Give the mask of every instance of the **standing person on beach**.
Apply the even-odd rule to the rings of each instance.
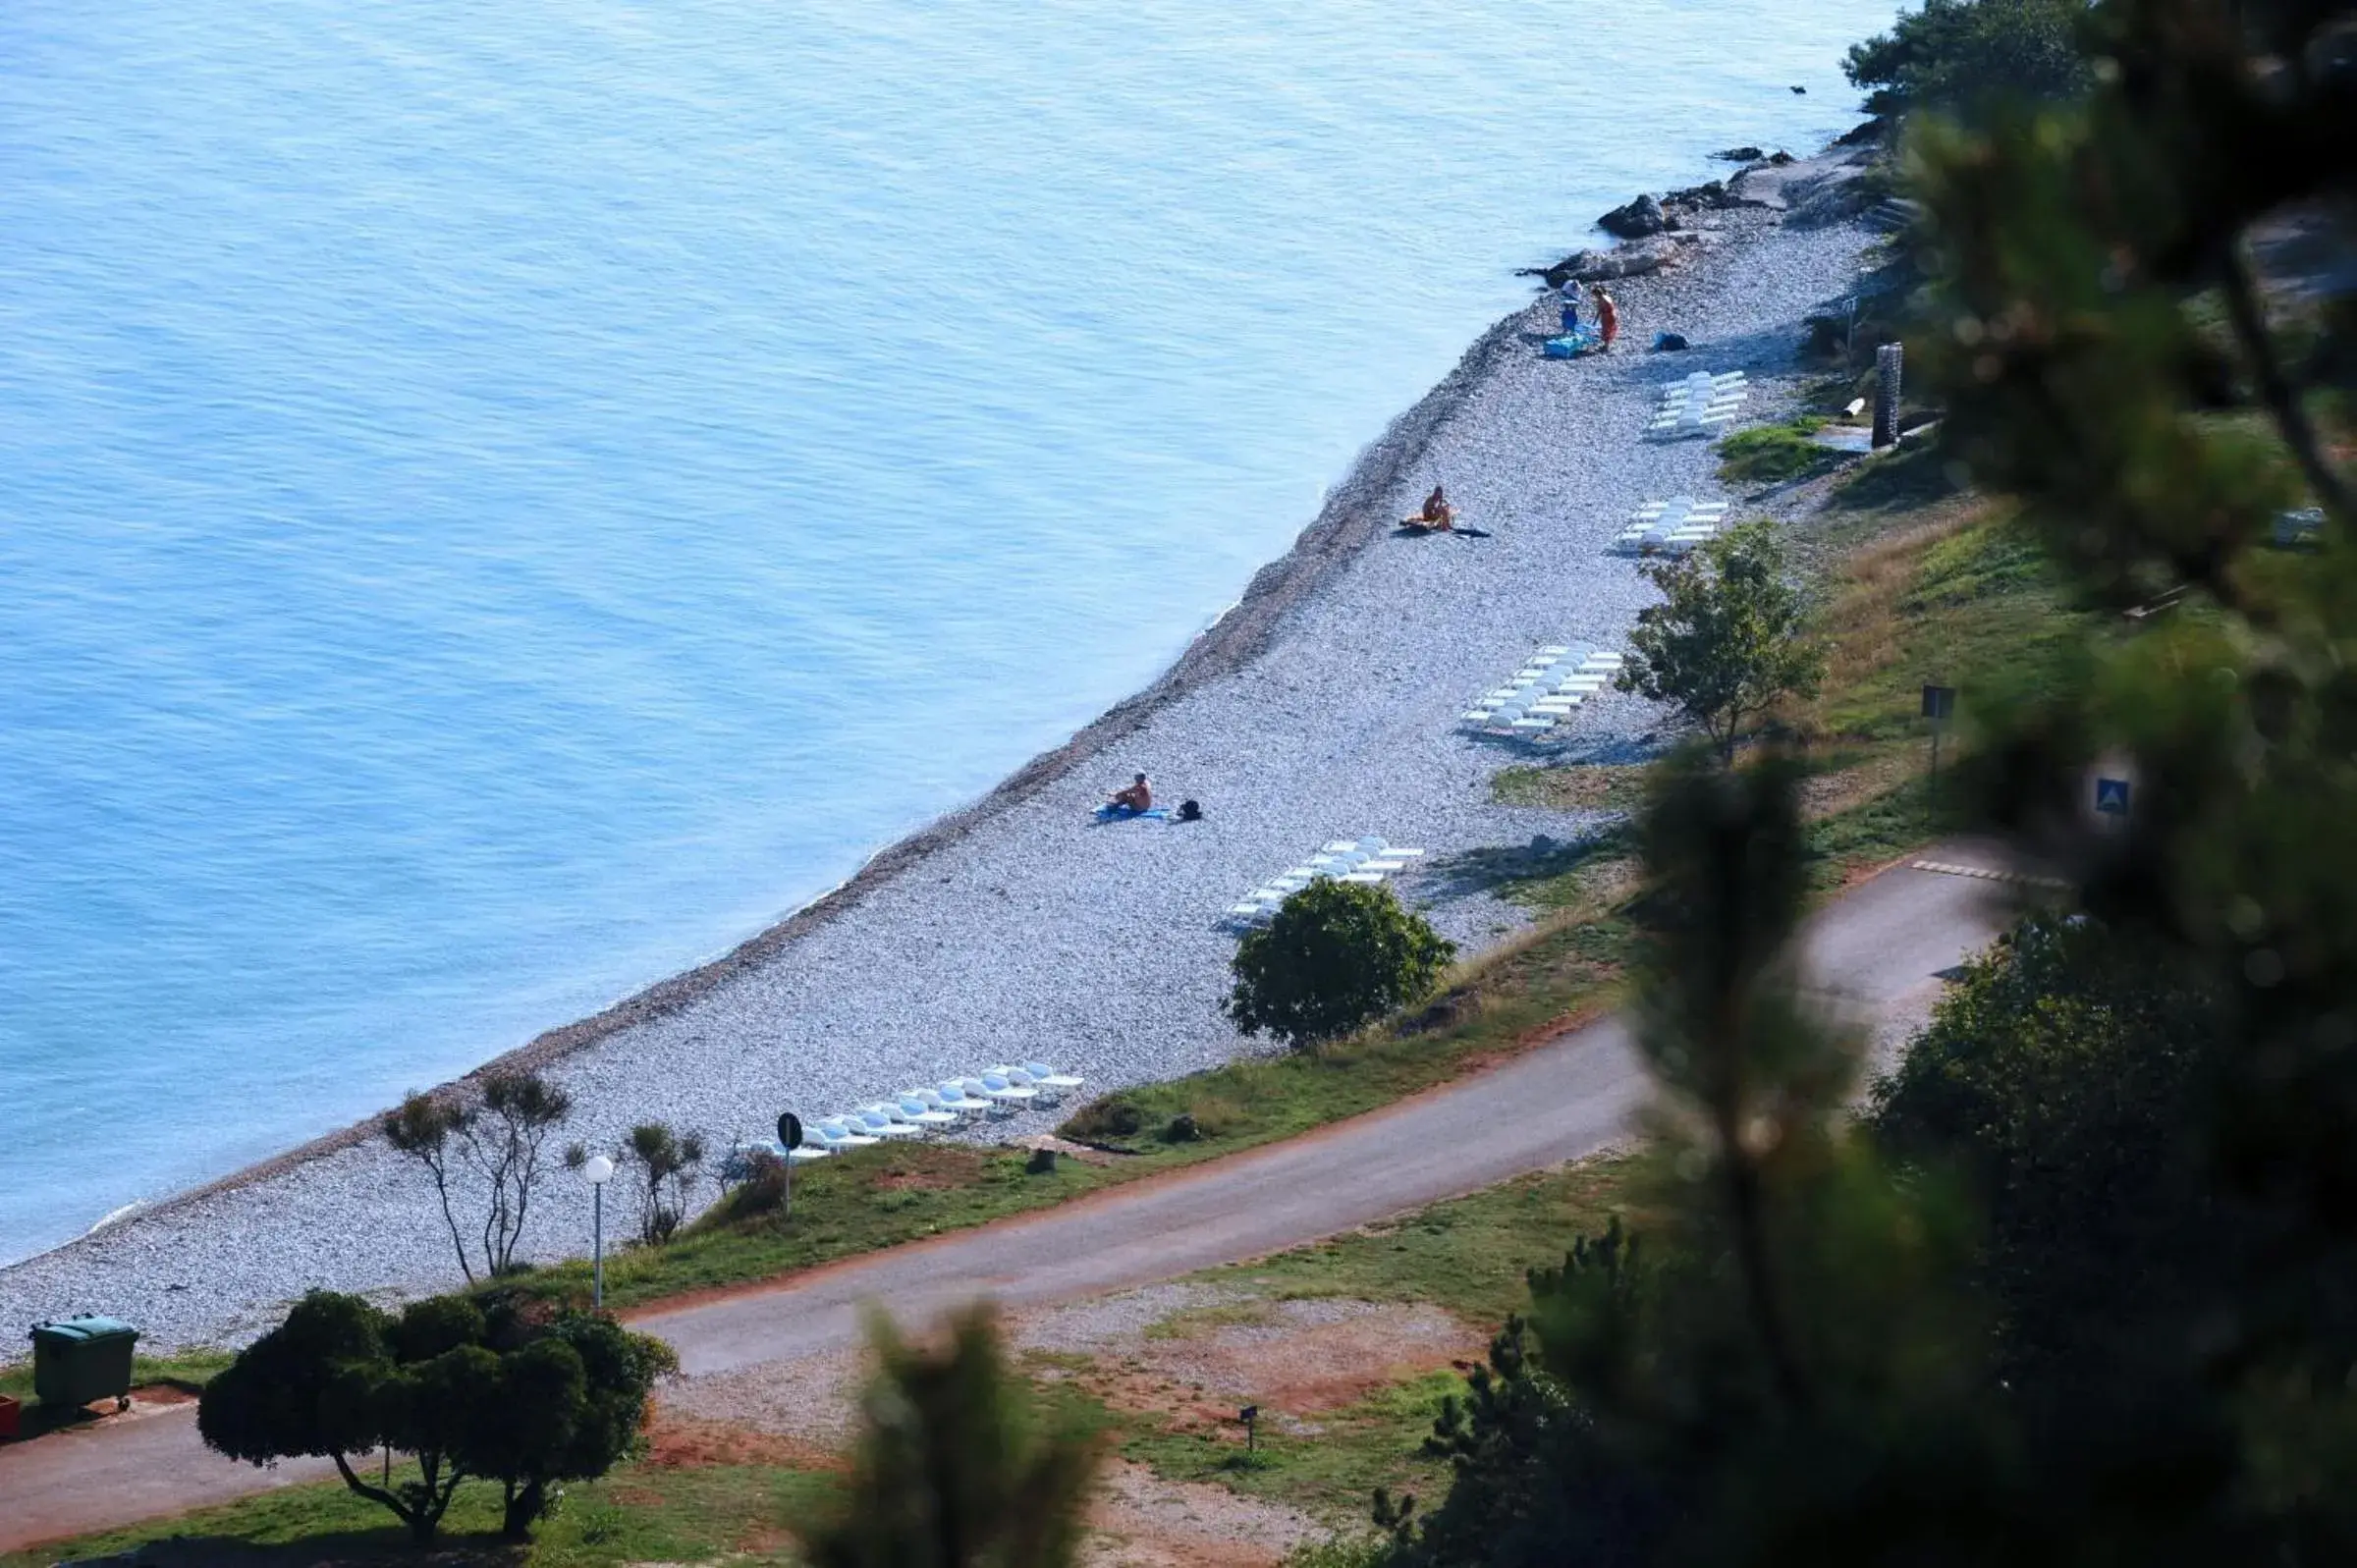
[[[1618,313],[1617,303],[1599,284],[1593,291],[1601,336],[1601,351],[1609,351],[1617,336],[1618,328]]]

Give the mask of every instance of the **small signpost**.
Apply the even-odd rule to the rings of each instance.
[[[1239,1420],[1246,1426],[1248,1453],[1255,1451],[1256,1443],[1256,1423],[1258,1414],[1257,1405],[1249,1405],[1242,1408],[1239,1413]]]
[[[2095,809],[2100,814],[2127,816],[2130,809],[2131,784],[2128,780],[2098,778],[2095,784]]]
[[[781,1113],[777,1122],[778,1143],[786,1153],[784,1161],[784,1191],[781,1202],[781,1215],[791,1217],[791,1173],[793,1166],[792,1153],[802,1145],[804,1130],[797,1116],[790,1111]]]
[[[1936,812],[1939,775],[1940,747],[1944,724],[1952,716],[1956,688],[1927,683],[1922,689],[1922,716],[1931,722],[1931,757],[1928,812]]]

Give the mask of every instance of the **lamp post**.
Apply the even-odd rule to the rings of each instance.
[[[612,1177],[615,1167],[611,1159],[599,1154],[587,1160],[582,1166],[582,1175],[593,1189],[593,1310],[602,1310],[602,1187]]]

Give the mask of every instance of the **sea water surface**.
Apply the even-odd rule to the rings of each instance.
[[[1308,520],[1355,453],[1527,290],[1510,269],[1554,258],[1634,190],[1705,179],[1714,147],[1809,143],[1850,123],[1841,50],[1890,20],[1890,0],[1280,0],[962,3],[959,0],[13,0],[0,11],[0,1261],[63,1241],[101,1217],[346,1122],[725,947],[844,878],[874,848],[966,799],[1158,673]]]

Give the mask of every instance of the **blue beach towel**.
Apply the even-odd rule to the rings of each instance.
[[[1545,356],[1553,358],[1568,358],[1580,356],[1601,347],[1601,335],[1596,329],[1583,326],[1576,331],[1546,340],[1543,347]]]
[[[1094,814],[1095,820],[1101,823],[1131,820],[1169,821],[1168,809],[1158,806],[1139,812],[1124,807],[1108,804],[1098,807]]]

